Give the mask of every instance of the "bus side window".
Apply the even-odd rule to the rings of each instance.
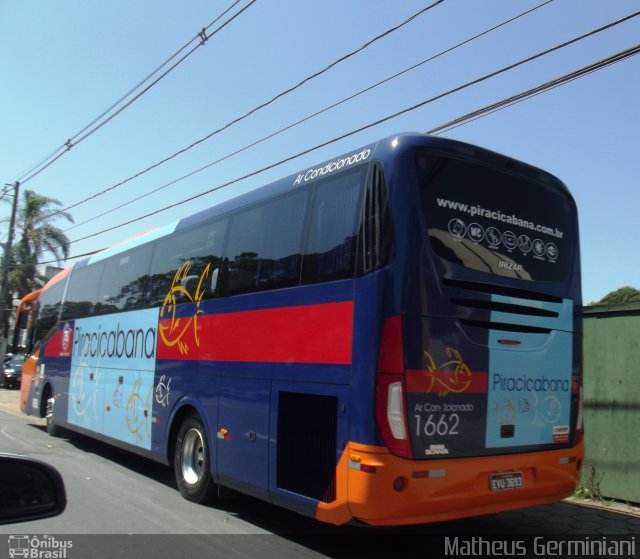
[[[39,340],[43,339],[47,332],[51,330],[58,322],[66,280],[63,280],[43,291],[38,299],[36,310],[37,316],[32,336],[32,340]]]
[[[97,310],[98,298],[98,292],[104,267],[104,262],[97,262],[99,263],[74,268],[70,277],[66,296],[62,311],[62,320],[69,319],[77,319],[95,315]]]
[[[309,189],[305,188],[275,199],[270,200],[241,212],[234,216],[227,248],[228,263],[225,267],[224,290],[225,294],[235,294],[294,286],[299,285],[302,239]]]
[[[358,275],[367,274],[382,267],[388,263],[392,249],[392,228],[388,197],[383,168],[379,163],[375,163],[371,166],[367,180],[363,209],[359,232],[358,261]]]
[[[302,283],[306,284],[353,277],[357,231],[357,221],[359,216],[361,193],[368,166],[360,166],[352,170],[330,178],[318,181],[312,208],[303,259]]]
[[[179,232],[169,238],[161,238],[156,242],[150,271],[147,300],[148,306],[161,306],[168,295],[174,298],[176,303],[193,301],[197,298],[208,299],[217,295],[217,279],[221,265],[228,220],[224,219],[206,222]]]
[[[147,288],[148,276],[152,250],[151,244],[113,256],[105,261],[105,268],[97,299],[96,314],[138,309],[143,307]]]

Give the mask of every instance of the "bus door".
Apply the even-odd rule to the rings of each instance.
[[[220,484],[268,500],[268,467],[270,392],[271,381],[257,378],[245,378],[223,377],[220,382],[219,412],[217,436],[217,469]]]

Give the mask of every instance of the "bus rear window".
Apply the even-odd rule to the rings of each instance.
[[[562,193],[545,184],[516,173],[470,162],[418,152],[416,156],[416,167],[429,238],[433,249],[439,257],[471,269],[505,277],[531,281],[559,281],[566,278],[570,267],[576,227],[572,201]]]

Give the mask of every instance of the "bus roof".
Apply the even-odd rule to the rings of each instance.
[[[349,168],[354,164],[375,159],[384,161],[393,152],[399,149],[409,149],[418,145],[427,147],[463,158],[471,158],[511,169],[535,179],[552,185],[570,196],[565,185],[555,177],[540,169],[483,148],[455,140],[411,132],[397,134],[351,151],[304,170],[220,203],[171,223],[151,230],[114,245],[78,262],[73,266],[89,264],[99,261],[209,219],[216,217],[294,189],[309,180]],[[64,278],[68,272],[66,270],[60,277],[56,276],[46,287]]]

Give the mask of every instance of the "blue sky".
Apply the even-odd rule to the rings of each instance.
[[[446,0],[402,28],[293,92],[177,158],[135,180],[70,210],[78,226],[58,222],[72,241],[72,256],[100,249],[369,142],[404,130],[420,132],[639,44],[640,17],[520,67],[227,188],[124,227],[83,240],[77,240],[167,206],[353,130],[638,10],[636,0],[556,0],[504,27],[277,136],[137,202],[129,201],[222,157],[542,2],[537,1],[475,0]],[[203,137],[292,86],[427,6],[426,1],[259,0],[126,110],[22,187],[56,198],[68,206],[109,187]],[[1,0],[0,9],[0,181],[8,184],[75,134],[175,52],[232,3],[194,0],[178,3],[165,0],[64,0],[60,2]],[[577,201],[580,216],[584,301],[594,301],[622,285],[640,286],[640,253],[637,249],[640,163],[640,57],[636,56],[553,90],[442,134],[501,152],[551,171],[568,185]],[[10,204],[0,204],[0,219],[9,216]],[[7,222],[0,224],[0,238],[6,239]],[[98,216],[124,203],[123,208]],[[242,0],[234,11],[250,3]]]

